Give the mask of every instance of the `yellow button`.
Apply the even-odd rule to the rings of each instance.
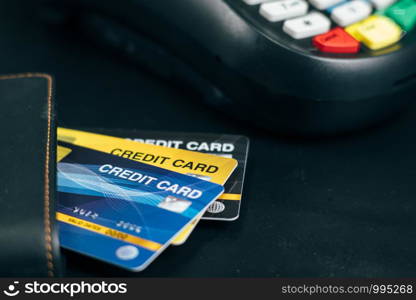
[[[378,15],[373,15],[363,21],[352,25],[345,29],[351,35],[358,40],[362,42],[369,48],[373,50],[377,50],[391,45],[399,41],[402,35],[402,31],[400,27],[390,19],[384,16]]]
[[[357,22],[345,28],[345,31],[348,33],[357,40],[360,41],[361,41],[361,36],[359,36],[358,32],[358,28],[360,27],[362,22]]]

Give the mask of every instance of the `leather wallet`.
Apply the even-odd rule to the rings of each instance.
[[[54,207],[56,179],[56,149],[55,138],[56,134],[53,109],[52,80],[50,76],[45,74],[29,73],[14,75],[0,76],[0,138],[1,142],[0,153],[0,276],[21,277],[43,276],[57,276],[61,273],[59,254],[58,236],[55,227],[55,214]]]

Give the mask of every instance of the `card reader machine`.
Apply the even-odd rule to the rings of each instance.
[[[72,15],[81,27],[91,38],[115,49],[142,65],[189,88],[194,88],[201,92],[206,102],[236,117],[248,120],[265,128],[287,134],[315,135],[320,134],[333,134],[371,125],[390,116],[416,95],[416,0],[175,0],[161,1],[133,0],[120,2],[92,0],[57,1],[56,6]]]

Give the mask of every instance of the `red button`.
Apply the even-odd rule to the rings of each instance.
[[[339,27],[337,27],[326,33],[314,37],[313,43],[319,50],[323,52],[338,53],[357,53],[360,48],[360,43],[356,40],[343,29]]]

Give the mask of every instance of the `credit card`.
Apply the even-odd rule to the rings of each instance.
[[[195,217],[201,214],[225,190],[221,185],[154,166],[66,143],[58,142],[58,194],[57,217],[59,224],[61,246],[133,271],[140,271],[147,267]]]
[[[233,158],[238,161],[238,166],[224,185],[225,191],[208,209],[201,219],[224,221],[232,221],[239,218],[245,173],[249,148],[249,140],[246,136],[236,135],[214,134],[199,133],[169,132],[134,130],[93,129],[92,131],[113,136],[125,138],[137,142],[187,150],[216,155],[224,157]]]
[[[62,160],[64,158],[71,153],[72,150],[68,148],[60,146],[58,146],[57,156],[57,160],[58,162]]]
[[[201,177],[217,184],[224,185],[237,166],[238,162],[234,159],[179,149],[162,147],[155,145],[139,143],[121,138],[89,132],[58,127],[58,141],[64,142],[106,153],[136,161],[188,175]]]
[[[58,141],[62,141],[88,148],[153,165],[188,175],[195,176],[199,178],[223,185],[225,184],[238,164],[237,160],[227,157],[218,156],[180,149],[174,148],[168,148],[157,145],[146,144],[106,135],[72,129],[62,128],[58,128]],[[198,222],[195,219],[184,231],[181,235],[176,238],[173,243],[175,245],[180,245],[184,243]]]

